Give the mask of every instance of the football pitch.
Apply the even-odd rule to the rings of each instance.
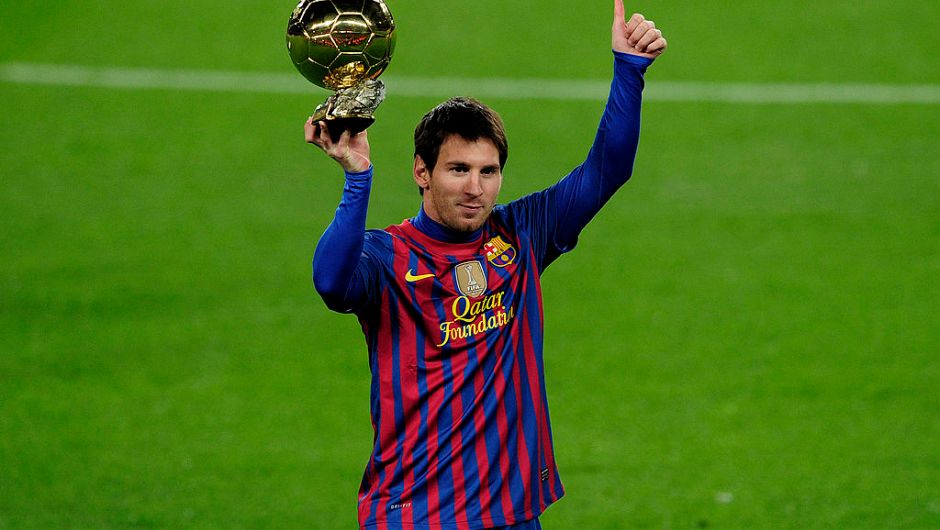
[[[933,0],[798,1],[628,3],[662,28],[670,48],[650,69],[635,175],[584,232],[576,250],[549,267],[543,278],[546,376],[558,466],[568,494],[541,517],[545,529],[940,528],[940,31],[940,4]],[[302,123],[328,92],[306,84],[290,63],[283,37],[293,2],[123,1],[33,2],[5,0],[0,12],[0,529],[355,529],[356,494],[371,445],[368,357],[356,318],[328,312],[313,289],[309,274],[313,249],[341,197],[342,175],[334,163],[303,142]],[[387,0],[399,27],[398,45],[386,79],[389,95],[368,132],[376,171],[368,225],[381,228],[416,214],[420,199],[411,178],[413,128],[425,111],[450,95],[480,96],[506,120],[510,148],[501,201],[549,186],[583,159],[595,132],[610,71],[610,2]]]

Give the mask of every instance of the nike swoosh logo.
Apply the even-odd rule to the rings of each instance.
[[[415,282],[423,279],[430,278],[436,275],[432,273],[419,275],[413,275],[409,269],[406,273],[405,278],[407,282]]]

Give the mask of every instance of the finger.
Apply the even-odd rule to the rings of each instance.
[[[656,40],[661,37],[661,31],[654,28],[644,34],[642,38],[636,43],[636,48],[641,51],[645,51],[650,44]]]
[[[635,45],[646,33],[655,27],[655,24],[648,20],[644,20],[644,21],[637,25],[636,29],[631,33],[628,39],[631,45]]]
[[[625,24],[625,11],[623,3],[623,0],[614,0],[614,26]]]
[[[320,133],[318,124],[312,120],[312,118],[308,121],[308,125],[305,130],[309,131],[308,138],[308,142],[312,143],[319,146],[320,142],[319,137]]]
[[[305,141],[308,143],[312,143],[315,136],[315,126],[312,121],[312,116],[305,121],[304,128]]]
[[[626,35],[630,36],[640,23],[642,23],[645,19],[640,13],[634,13],[631,18],[626,24]]]
[[[660,52],[664,50],[667,46],[667,42],[665,38],[661,37],[648,45],[646,49],[646,53],[651,53]]]
[[[317,123],[318,131],[318,140],[317,145],[321,146],[324,150],[329,151],[333,148],[333,144],[332,139],[327,128],[326,122],[321,120]]]

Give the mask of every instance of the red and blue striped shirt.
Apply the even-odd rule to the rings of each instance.
[[[535,518],[565,493],[555,464],[543,366],[543,323],[540,278],[547,265],[575,246],[579,233],[631,174],[638,141],[643,74],[650,60],[617,52],[611,93],[592,148],[585,162],[551,187],[495,208],[481,229],[467,235],[452,232],[420,211],[416,217],[382,230],[364,230],[372,171],[347,175],[343,198],[335,217],[318,244],[313,264],[315,285],[330,309],[357,314],[366,339],[372,376],[370,401],[375,443],[359,491],[359,524],[362,529],[475,530],[516,524]]]

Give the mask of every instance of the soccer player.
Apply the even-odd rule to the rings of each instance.
[[[373,171],[366,131],[332,141],[324,123],[306,122],[306,141],[320,147],[345,169],[345,188],[334,218],[317,245],[313,263],[313,284],[331,310],[357,314],[365,335],[372,376],[370,401],[375,443],[359,489],[358,515],[361,529],[539,529],[538,516],[564,493],[555,463],[543,371],[543,327],[540,275],[552,262],[575,246],[579,233],[630,176],[637,147],[644,71],[667,47],[660,30],[638,13],[625,21],[622,0],[616,0],[613,30],[614,76],[607,105],[590,152],[583,163],[551,187],[505,204],[496,204],[508,147],[502,122],[493,110],[471,98],[452,98],[426,113],[415,131],[414,179],[423,197],[417,216],[382,230],[366,230],[365,223]]]

